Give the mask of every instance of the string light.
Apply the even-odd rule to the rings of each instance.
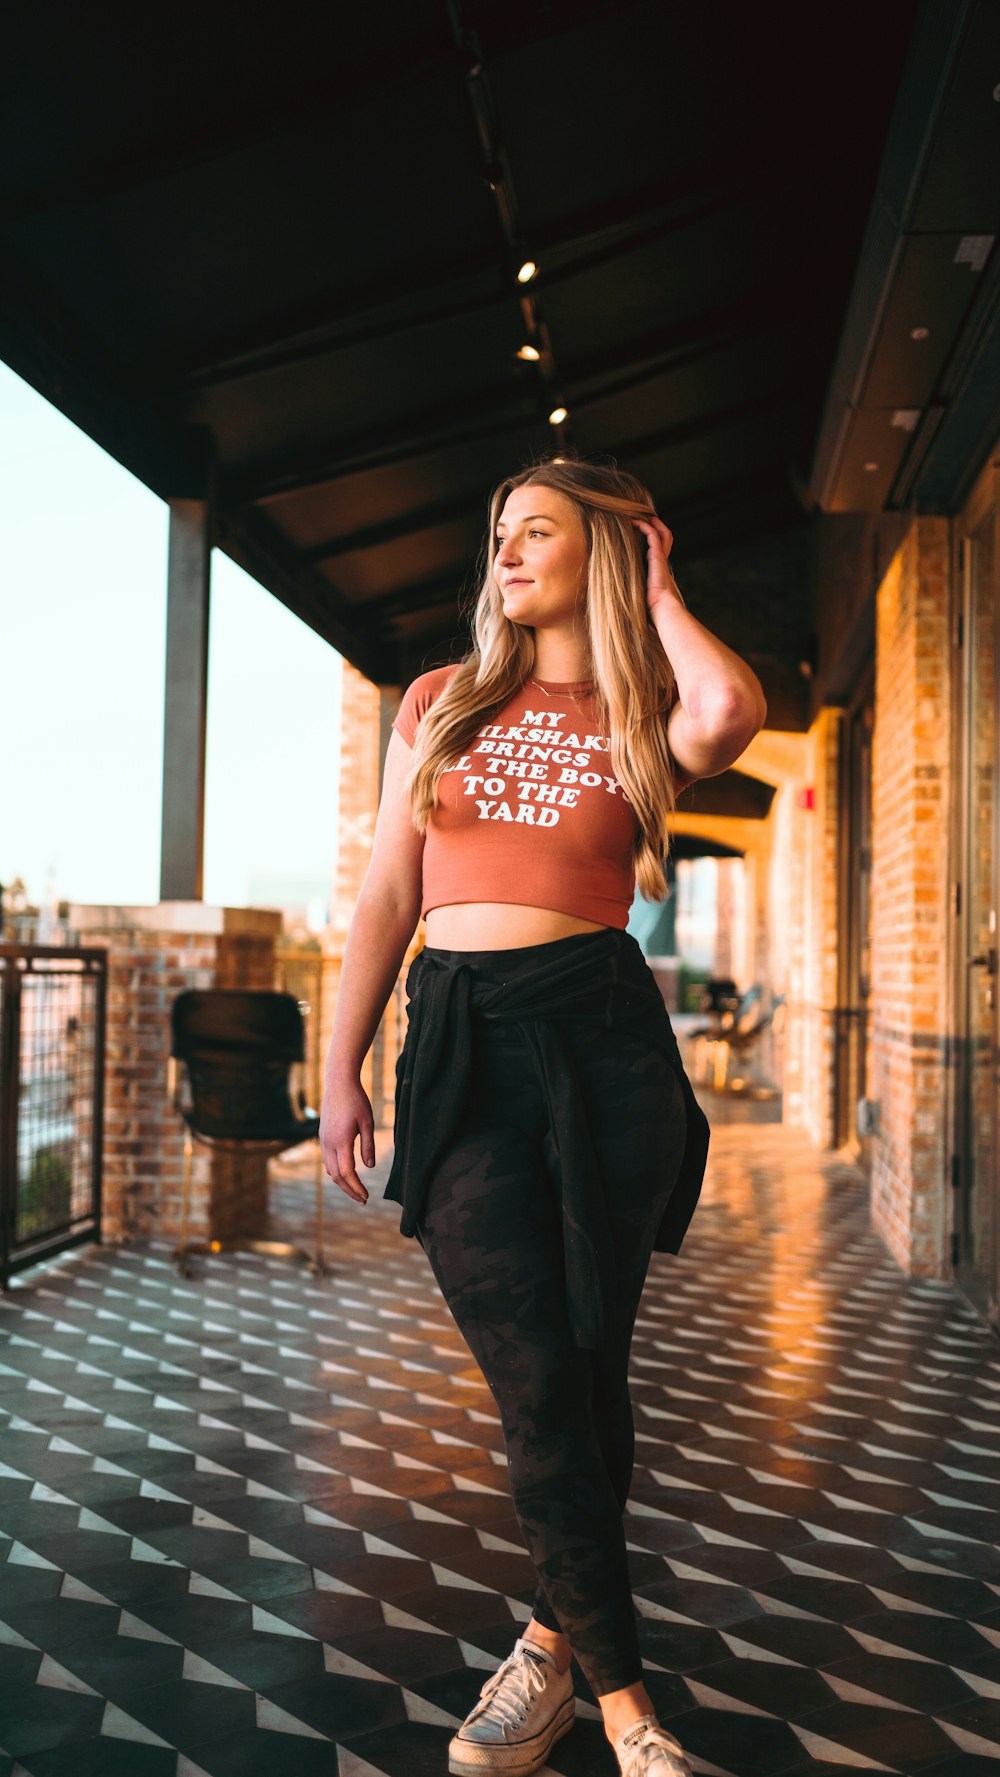
[[[518,358],[525,361],[535,362],[539,360],[541,355],[539,351],[535,346],[528,344],[523,344],[519,349],[517,353]]]
[[[526,283],[534,277],[538,268],[534,261],[529,259],[522,264],[517,273],[518,282]]]
[[[560,425],[567,417],[567,409],[563,406],[558,406],[549,413],[549,423],[553,425]]]

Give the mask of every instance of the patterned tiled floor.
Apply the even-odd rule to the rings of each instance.
[[[321,1283],[282,1262],[247,1256],[199,1261],[197,1278],[178,1280],[165,1247],[75,1254],[0,1297],[0,1772],[45,1777],[232,1777],[446,1773],[448,1738],[528,1617],[533,1577],[511,1509],[496,1409],[438,1293],[420,1246],[398,1236],[398,1210],[380,1199],[389,1154],[383,1138],[366,1209],[330,1189],[336,1273]],[[859,1175],[779,1124],[717,1126],[707,1194],[680,1258],[655,1255],[632,1347],[639,1457],[627,1523],[648,1690],[703,1772],[750,1777],[875,1770],[953,1777],[1000,1772],[1000,1348],[949,1287],[904,1281],[869,1230]],[[568,1777],[614,1777],[616,1765],[584,1678],[575,1667],[580,1714],[552,1761]]]

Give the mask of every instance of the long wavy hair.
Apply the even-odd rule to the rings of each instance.
[[[489,526],[480,555],[472,615],[473,646],[421,720],[406,781],[414,827],[424,833],[442,775],[490,719],[513,697],[534,669],[535,649],[533,631],[508,617],[493,569],[498,521],[507,496],[514,489],[533,484],[554,489],[572,502],[581,516],[587,544],[587,576],[575,616],[582,643],[583,679],[593,681],[600,731],[608,737],[611,766],[632,805],[637,824],[631,857],[638,889],[647,900],[664,900],[670,893],[664,868],[670,845],[668,817],[675,807],[674,770],[666,735],[667,718],[677,699],[677,682],[646,606],[646,538],[631,519],[655,515],[653,496],[638,479],[616,467],[576,458],[542,459],[499,483],[489,501]]]

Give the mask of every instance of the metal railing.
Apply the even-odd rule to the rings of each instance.
[[[103,1106],[108,955],[104,949],[0,942],[0,1288],[6,1288],[11,1274],[72,1245],[100,1238]]]
[[[275,961],[275,987],[294,994],[304,1013],[306,1036],[306,1076],[311,1105],[318,1111],[321,1105],[324,1071],[331,1033],[340,973],[340,957],[302,948],[287,947],[278,951]],[[370,1096],[376,1128],[391,1127],[393,1120],[397,1061],[405,1034],[405,986],[406,966],[404,962],[377,1028],[362,1076]]]

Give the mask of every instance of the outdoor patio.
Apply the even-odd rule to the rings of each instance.
[[[248,1255],[198,1260],[195,1278],[178,1279],[166,1244],[78,1251],[21,1279],[3,1302],[0,1638],[0,1770],[40,1777],[236,1777],[283,1770],[346,1777],[446,1772],[449,1737],[528,1617],[533,1577],[511,1509],[496,1408],[447,1312],[418,1243],[398,1237],[398,1209],[380,1200],[390,1152],[384,1137],[365,1209],[330,1189],[334,1275],[319,1282],[289,1264]],[[948,1285],[904,1279],[869,1228],[861,1173],[778,1123],[718,1123],[706,1195],[681,1256],[655,1255],[631,1354],[639,1452],[627,1522],[647,1684],[662,1719],[678,1732],[699,1770],[753,1777],[856,1769],[948,1775],[995,1772],[1000,1755],[1000,1346]],[[576,1667],[579,1715],[552,1762],[567,1777],[615,1770],[590,1691]],[[273,1189],[277,1211],[294,1216],[312,1172],[307,1154]]]

